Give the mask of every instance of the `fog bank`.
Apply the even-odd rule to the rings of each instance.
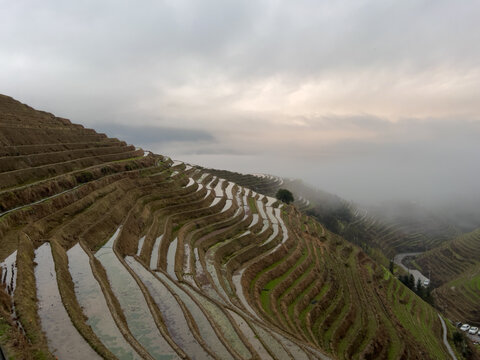
[[[427,204],[461,203],[478,197],[480,114],[480,55],[478,23],[480,8],[478,1],[417,0],[395,1],[280,0],[238,1],[209,0],[203,1],[173,0],[136,2],[132,0],[67,2],[48,0],[40,2],[17,1],[5,3],[0,14],[0,91],[30,105],[100,130],[156,152],[206,166],[246,172],[265,172],[300,178],[313,185],[354,201],[365,203],[398,200],[416,201]]]

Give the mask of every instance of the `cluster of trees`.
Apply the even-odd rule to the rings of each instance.
[[[431,291],[432,290],[430,285],[426,287],[422,285],[420,278],[415,285],[415,280],[413,275],[411,274],[409,275],[401,275],[399,276],[399,280],[418,295],[420,297],[425,301],[433,306],[434,304],[434,300]]]
[[[458,351],[467,359],[471,359],[473,355],[473,352],[465,335],[465,334],[456,330],[456,331],[453,332],[453,341]]]

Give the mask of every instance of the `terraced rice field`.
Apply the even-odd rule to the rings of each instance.
[[[424,271],[430,272],[433,284],[438,287],[434,292],[435,297],[439,305],[447,316],[454,320],[473,324],[480,325],[480,310],[478,306],[480,302],[480,228],[470,233],[465,234],[417,257],[416,262],[420,268]]]
[[[390,277],[358,248],[329,232],[295,207],[283,205],[271,197],[284,180],[266,175],[256,176],[206,170],[132,147],[122,142],[2,97],[0,103],[1,181],[0,254],[2,273],[2,301],[18,317],[22,327],[11,325],[9,331],[25,338],[29,344],[9,342],[7,348],[16,358],[163,359],[248,359],[413,358],[447,359],[441,338],[440,323],[430,307],[412,295],[396,280]]]
[[[459,235],[459,231],[445,223],[437,222],[424,222],[420,220],[417,222],[410,221],[400,222],[400,220],[389,222],[386,220],[380,221],[378,217],[367,216],[362,219],[358,219],[357,226],[363,226],[370,235],[384,252],[389,257],[399,253],[424,251],[435,248],[455,237]]]
[[[463,273],[452,281],[446,283],[433,291],[438,304],[449,318],[464,323],[468,323],[478,327],[480,324],[480,312],[479,308],[480,298],[480,266],[475,266]]]
[[[437,284],[441,284],[452,280],[470,268],[480,263],[480,229],[477,229],[476,231],[460,236],[453,240],[448,242],[443,245],[425,253],[416,258],[416,262],[422,269],[431,271],[432,281]]]

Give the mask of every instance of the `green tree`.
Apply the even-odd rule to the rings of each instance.
[[[432,289],[431,285],[430,285],[426,287],[424,291],[424,300],[430,304],[430,305],[434,306],[434,299],[432,293],[431,294]]]
[[[459,332],[458,331],[454,331],[453,334],[453,340],[455,344],[456,345],[457,345],[461,344],[464,339],[463,335]]]
[[[276,198],[281,201],[286,203],[289,204],[294,201],[294,199],[293,195],[289,190],[285,189],[279,189],[276,194]]]
[[[411,273],[408,278],[407,286],[412,290],[416,289],[415,288],[415,280],[413,275]]]
[[[415,291],[417,295],[423,299],[425,299],[425,294],[421,279],[419,278],[417,281],[416,287]]]

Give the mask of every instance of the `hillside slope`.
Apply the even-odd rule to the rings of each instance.
[[[480,228],[474,231],[460,236],[436,248],[424,253],[416,259],[416,263],[425,273],[429,272],[433,282],[438,288],[433,292],[437,299],[438,304],[447,315],[454,320],[480,325],[480,311],[479,307],[480,299]]]
[[[381,207],[369,209],[360,208],[335,195],[314,188],[297,179],[283,179],[275,176],[263,174],[241,174],[225,170],[205,169],[211,173],[273,197],[279,188],[285,188],[291,191],[295,198],[294,205],[301,211],[313,217],[323,224],[329,230],[343,237],[349,241],[361,247],[378,261],[388,267],[388,259],[392,259],[397,253],[425,251],[461,234],[449,221],[418,206],[411,204],[385,204]]]
[[[442,341],[442,329],[436,312],[355,246],[327,230],[313,219],[261,192],[270,194],[265,180],[263,188],[254,178],[251,184],[231,181],[200,168],[147,152],[47,113],[37,111],[10,98],[0,96],[0,255],[2,274],[0,340],[10,354],[23,359],[67,358],[144,359],[324,359],[328,358],[391,359],[449,359]]]

